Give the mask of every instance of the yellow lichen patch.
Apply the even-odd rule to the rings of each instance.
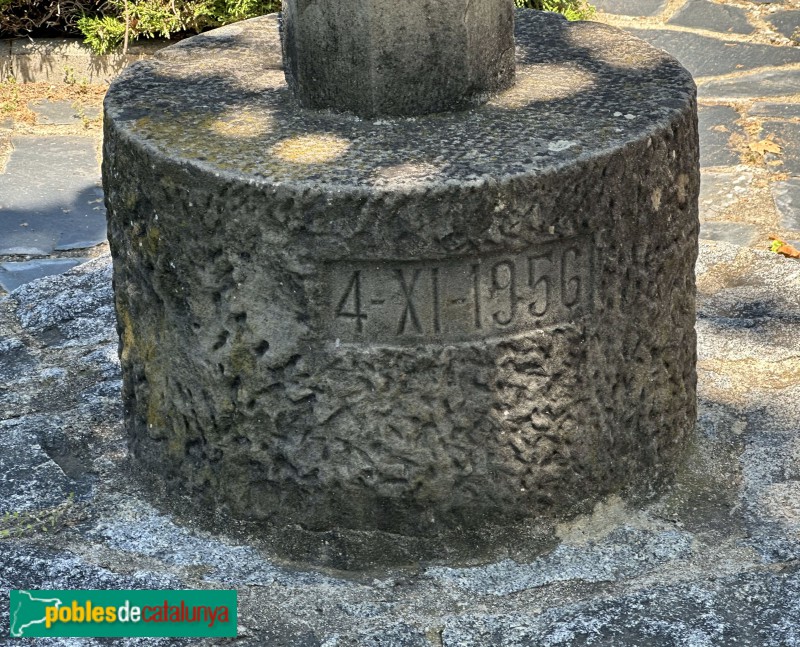
[[[589,89],[594,83],[594,76],[590,73],[568,64],[536,64],[518,66],[516,84],[490,101],[489,106],[513,109],[519,109],[536,102],[562,100],[582,93]]]
[[[204,123],[203,127],[215,134],[220,136],[236,138],[254,138],[271,132],[274,126],[274,121],[271,114],[250,109],[241,109],[228,111]]]
[[[763,391],[783,389],[800,383],[800,357],[777,357],[768,359],[759,359],[753,358],[734,360],[711,359],[698,362],[698,369],[713,372],[728,379],[731,387],[735,390],[759,390]]]
[[[350,147],[350,141],[333,135],[325,134],[311,135],[298,136],[283,140],[272,147],[270,153],[283,161],[305,165],[318,164],[330,162],[344,155]]]

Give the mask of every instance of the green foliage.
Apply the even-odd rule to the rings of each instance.
[[[596,9],[585,0],[515,0],[516,5],[521,8],[529,8],[557,12],[562,14],[569,20],[587,20],[593,17]]]
[[[85,41],[96,53],[103,54],[107,53],[118,47],[123,41],[125,29],[125,25],[123,21],[107,16],[94,17],[84,16],[77,21],[77,26],[84,36]]]
[[[195,33],[241,20],[280,10],[281,0],[127,0],[71,0],[0,0],[0,35],[7,37],[50,30],[82,34],[87,44],[97,53],[106,53],[118,49],[125,39],[126,21],[129,43],[143,37],[151,38],[156,37],[169,38],[177,34]],[[571,20],[589,19],[595,10],[584,0],[515,0],[516,6],[560,12]]]
[[[190,32],[198,33],[205,30],[271,12],[279,8],[279,3],[274,0],[128,0],[127,13],[129,28],[129,39],[133,41],[141,37],[151,38],[155,37],[168,38],[175,34]],[[110,14],[100,17],[85,17],[77,25],[94,51],[104,53],[117,48],[123,42],[125,29],[126,4],[124,0],[109,0]]]

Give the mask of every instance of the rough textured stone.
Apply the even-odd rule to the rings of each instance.
[[[748,21],[746,12],[741,8],[713,2],[709,0],[689,0],[667,23],[677,25],[726,33],[751,34],[755,28]]]
[[[479,108],[412,119],[364,120],[341,114],[296,109],[281,73],[258,70],[270,18],[240,23],[129,69],[112,86],[106,101],[104,166],[130,445],[144,469],[187,493],[246,517],[304,526],[290,536],[301,552],[319,531],[331,547],[316,559],[348,559],[337,554],[341,530],[399,533],[436,543],[439,532],[459,534],[444,546],[493,551],[509,543],[469,534],[496,523],[573,513],[604,493],[627,488],[642,496],[672,473],[694,425],[693,265],[696,252],[698,188],[696,108],[692,78],[671,57],[620,31],[598,23],[569,23],[554,14],[524,11],[517,14],[517,85]],[[382,542],[374,533],[362,541],[380,557]]]
[[[287,0],[283,8],[282,24],[286,75],[289,87],[305,107],[345,110],[364,116],[422,114],[460,108],[485,101],[489,94],[509,88],[514,78],[513,0],[487,0],[465,3],[461,0],[355,0],[347,3],[336,0]]]
[[[14,295],[0,299],[0,336],[14,334],[16,354],[0,361],[21,378],[60,370],[64,379],[0,381],[0,396],[8,389],[34,404],[23,423],[44,453],[51,453],[50,445],[41,442],[57,423],[72,444],[88,450],[87,464],[96,475],[91,490],[53,530],[38,528],[0,541],[0,632],[8,636],[8,589],[226,588],[239,590],[239,635],[235,644],[253,647],[429,645],[435,647],[474,645],[604,645],[669,647],[686,645],[795,647],[799,625],[797,480],[800,470],[797,422],[800,417],[800,299],[800,262],[769,253],[703,240],[697,265],[700,408],[695,442],[673,486],[650,504],[633,509],[614,496],[587,515],[561,525],[545,554],[525,558],[523,545],[495,562],[457,568],[439,563],[347,574],[321,572],[283,564],[260,536],[239,533],[240,526],[227,520],[215,521],[208,532],[209,510],[196,519],[186,517],[183,500],[157,500],[140,482],[141,470],[128,470],[121,410],[110,398],[91,396],[91,408],[76,406],[76,394],[113,382],[107,344],[88,339],[73,346],[50,347],[27,335],[17,319]],[[89,318],[82,300],[55,301],[55,284],[107,309],[112,306],[107,257],[72,270],[62,277],[38,280],[26,288],[44,309],[59,309],[62,318]],[[219,639],[115,639],[121,647],[156,645],[218,647]],[[47,492],[52,465],[41,471],[33,492]],[[93,319],[94,329],[113,337],[113,326],[104,315]],[[75,638],[46,640],[49,646],[76,647]],[[101,647],[106,641],[85,639],[80,647]],[[13,644],[34,647],[42,641],[19,639]],[[20,411],[0,412],[5,424]]]

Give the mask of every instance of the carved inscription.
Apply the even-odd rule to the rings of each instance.
[[[331,337],[342,342],[417,343],[427,341],[460,341],[511,334],[576,321],[590,310],[592,299],[592,258],[590,240],[584,237],[549,243],[520,252],[487,257],[420,262],[352,262],[332,263],[327,267],[328,324]]]

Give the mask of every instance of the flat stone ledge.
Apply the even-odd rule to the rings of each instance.
[[[0,40],[0,78],[4,80],[9,77],[13,77],[19,82],[34,82],[57,83],[73,82],[108,83],[126,67],[134,62],[151,57],[156,52],[172,43],[165,41],[148,41],[134,44],[129,47],[127,54],[115,53],[104,55],[96,54],[78,38],[44,38],[40,39],[19,38]]]

